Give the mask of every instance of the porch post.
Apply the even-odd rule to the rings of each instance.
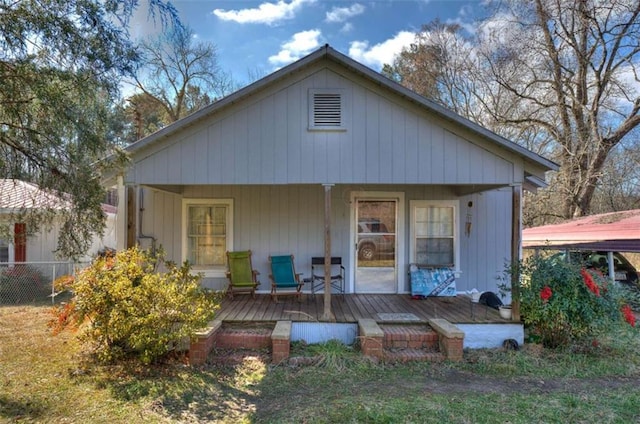
[[[116,250],[120,251],[126,249],[127,227],[127,205],[126,188],[124,184],[124,177],[121,175],[117,175],[117,192],[118,200],[116,218]]]
[[[324,276],[325,280],[324,289],[324,310],[322,318],[323,321],[333,321],[334,319],[331,308],[331,228],[331,192],[332,184],[323,184],[325,196],[324,203],[325,209],[324,256]]]
[[[522,231],[521,225],[522,201],[522,185],[514,185],[512,188],[512,222],[511,231],[512,235],[511,240],[511,258],[512,266],[519,262],[520,258],[521,237]],[[519,271],[511,275],[512,313],[512,319],[515,321],[520,321],[520,278]],[[517,271],[517,268],[511,268]]]

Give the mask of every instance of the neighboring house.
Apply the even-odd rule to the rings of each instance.
[[[544,184],[545,171],[556,170],[557,165],[437,105],[327,46],[128,147],[130,167],[117,178],[120,194],[119,249],[136,243],[163,248],[169,259],[179,262],[189,260],[203,274],[206,287],[225,288],[225,250],[253,250],[253,265],[260,273],[260,291],[269,291],[269,255],[294,254],[297,273],[310,274],[311,257],[325,255],[325,225],[329,225],[331,256],[341,256],[346,268],[348,293],[407,293],[411,287],[407,273],[410,263],[452,267],[457,274],[457,290],[497,290],[497,280],[512,257],[520,254],[521,189],[534,189]],[[325,208],[331,213],[325,221]]]
[[[23,210],[48,208],[47,209],[58,210],[70,207],[68,202],[41,189],[37,185],[20,180],[8,179],[0,179],[0,220],[9,225],[9,229],[13,234],[4,238],[0,237],[0,263],[27,262],[50,262],[59,260],[54,253],[57,246],[58,235],[61,227],[55,220],[50,228],[43,227],[39,232],[29,235],[27,225],[23,222],[17,222],[13,216],[17,212]],[[87,260],[100,250],[106,247],[115,248],[116,207],[108,205],[103,205],[103,209],[107,217],[106,228],[103,237],[94,237],[92,245],[83,259]]]

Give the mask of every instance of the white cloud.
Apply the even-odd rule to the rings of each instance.
[[[335,7],[330,11],[326,13],[326,22],[333,23],[340,23],[344,22],[350,18],[361,14],[365,12],[365,7],[358,3],[356,3],[349,7]]]
[[[215,9],[212,13],[219,18],[226,21],[233,21],[239,23],[254,23],[273,24],[283,20],[293,19],[297,11],[306,3],[313,3],[317,0],[293,0],[289,3],[283,0],[281,0],[276,3],[265,2],[261,4],[256,8],[248,9],[231,10]]]
[[[399,54],[403,47],[407,46],[415,41],[415,33],[407,31],[401,31],[392,38],[370,47],[368,41],[354,41],[350,43],[349,54],[350,57],[375,69],[381,69],[383,65],[392,63],[395,55]]]
[[[294,61],[309,53],[320,46],[319,37],[322,35],[320,30],[315,29],[313,30],[304,31],[294,34],[288,42],[282,44],[280,52],[278,54],[269,57],[269,62],[275,65],[284,65]]]
[[[351,32],[354,28],[353,24],[352,24],[348,22],[343,25],[343,26],[340,30],[341,33],[346,33],[344,34]]]

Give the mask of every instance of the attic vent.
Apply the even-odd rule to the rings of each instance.
[[[309,129],[316,130],[344,130],[343,101],[343,93],[339,90],[310,90],[310,106]]]

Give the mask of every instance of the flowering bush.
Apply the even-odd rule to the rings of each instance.
[[[635,317],[630,307],[625,304],[622,289],[611,284],[596,270],[582,269],[577,265],[573,265],[551,258],[532,257],[521,263],[509,272],[519,272],[521,283],[520,294],[522,319],[532,334],[540,339],[544,346],[549,347],[567,346],[573,343],[589,343],[602,332],[614,325],[629,324],[635,327]]]
[[[189,264],[178,267],[172,263],[166,262],[167,271],[163,273],[155,272],[156,258],[136,247],[117,253],[96,258],[90,267],[81,271],[76,278],[66,277],[56,280],[56,284],[72,291],[73,296],[70,302],[55,309],[51,324],[55,333],[68,327],[79,328],[81,340],[94,347],[98,360],[109,361],[129,356],[137,357],[145,363],[149,363],[176,349],[197,330],[203,328],[212,318],[219,305],[219,297],[205,291],[200,286],[200,277],[191,274]]]

